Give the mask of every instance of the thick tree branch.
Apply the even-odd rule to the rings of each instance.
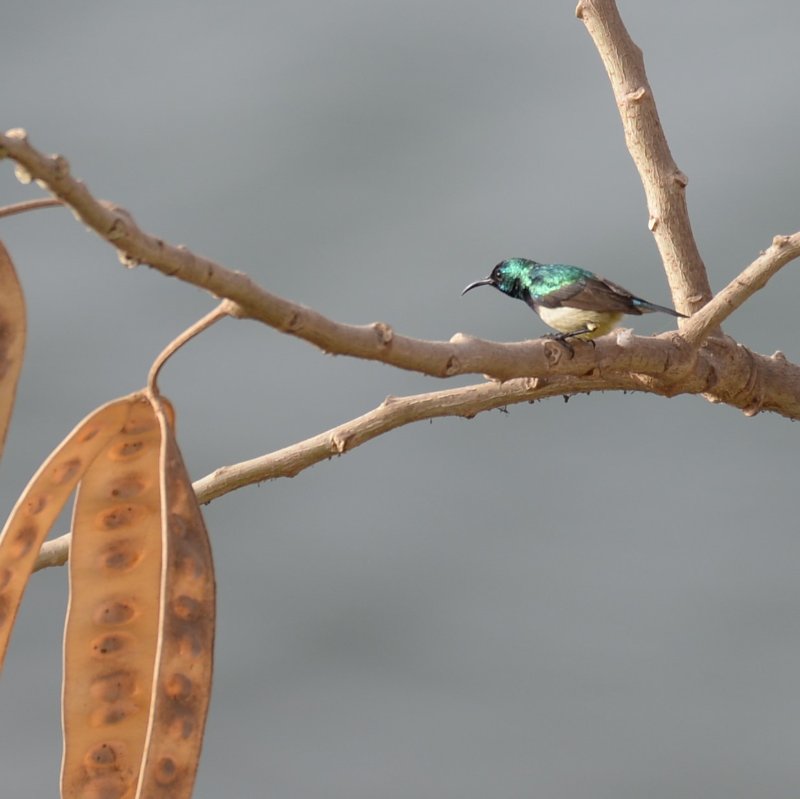
[[[84,184],[71,176],[64,158],[45,156],[30,145],[21,130],[0,134],[0,157],[11,157],[17,164],[21,179],[33,179],[59,197],[80,219],[119,249],[125,263],[148,263],[160,271],[203,288],[231,301],[228,310],[231,315],[255,319],[314,344],[327,352],[380,361],[398,367],[441,377],[470,373],[485,374],[499,380],[527,377],[547,378],[601,374],[606,378],[622,372],[645,376],[639,388],[651,391],[701,393],[711,401],[728,403],[751,413],[769,409],[791,418],[800,418],[798,368],[777,354],[771,358],[756,355],[730,339],[718,339],[716,345],[706,347],[701,356],[679,336],[667,334],[654,338],[637,338],[624,329],[597,341],[595,346],[577,343],[572,354],[556,342],[541,340],[501,344],[457,334],[448,342],[434,342],[398,336],[384,323],[361,326],[338,323],[313,310],[268,293],[242,273],[230,271],[216,263],[151,236],[137,227],[128,212],[94,198]],[[790,245],[779,260],[783,263],[795,252]],[[597,390],[613,388],[612,382],[596,385]]]
[[[632,40],[621,19],[614,0],[580,0],[575,13],[584,23],[598,50],[609,77],[622,121],[627,146],[638,170],[645,192],[649,213],[648,226],[653,234],[664,264],[676,309],[691,315],[711,299],[711,291],[706,271],[693,236],[684,193],[688,179],[673,160],[657,111],[653,94],[646,75],[642,51]]]
[[[623,330],[598,340],[595,346],[576,344],[573,354],[554,341],[540,340],[500,344],[457,334],[448,342],[434,342],[398,336],[384,323],[360,326],[338,323],[309,308],[270,294],[243,274],[232,271],[180,247],[174,247],[140,230],[126,211],[95,199],[82,182],[71,176],[64,158],[45,156],[30,145],[21,130],[0,135],[0,156],[13,158],[23,179],[33,179],[59,197],[80,219],[119,249],[126,263],[141,262],[232,301],[228,309],[231,315],[255,319],[314,344],[327,352],[374,360],[438,377],[469,373],[485,374],[499,380],[527,377],[548,378],[624,372],[651,376],[639,386],[644,390],[657,390],[649,386],[667,386],[663,393],[701,393],[713,402],[724,402],[751,412],[771,410],[792,418],[800,418],[798,368],[781,357],[768,358],[753,354],[728,338],[703,351],[702,357],[680,337],[668,334],[653,338],[638,338]],[[608,384],[595,386],[601,390],[615,386]]]
[[[31,146],[21,130],[0,134],[0,157],[10,157],[22,168],[24,179],[34,179],[61,199],[79,219],[118,249],[125,264],[146,263],[163,273],[208,290],[216,297],[230,299],[230,315],[257,320],[314,344],[326,352],[379,361],[401,368],[441,377],[463,374],[486,374],[501,380],[549,374],[582,374],[594,368],[615,369],[660,373],[668,360],[674,368],[680,358],[667,340],[636,338],[636,346],[616,347],[613,338],[598,344],[597,349],[587,346],[576,348],[573,358],[564,347],[550,341],[538,340],[508,344],[489,342],[457,334],[448,343],[414,339],[396,334],[389,325],[379,322],[368,325],[353,325],[336,322],[311,309],[269,293],[244,274],[229,270],[184,248],[171,245],[142,231],[124,209],[95,199],[83,183],[71,176],[66,160],[59,156],[46,156]]]

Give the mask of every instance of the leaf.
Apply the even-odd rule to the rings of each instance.
[[[40,547],[67,500],[84,472],[124,424],[136,395],[117,400],[101,407],[81,422],[50,455],[31,480],[15,505],[0,536],[0,668],[3,661],[18,609]]]
[[[17,384],[23,361],[26,333],[26,318],[24,298],[11,258],[0,241],[0,457],[2,453],[13,408]]]

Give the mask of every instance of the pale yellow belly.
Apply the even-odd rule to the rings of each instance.
[[[562,333],[567,333],[584,328],[588,328],[592,331],[577,337],[587,340],[604,335],[614,328],[619,322],[623,315],[621,312],[613,313],[585,310],[567,307],[549,308],[539,306],[538,312],[541,319],[549,326]]]

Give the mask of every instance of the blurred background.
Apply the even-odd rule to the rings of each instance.
[[[195,797],[466,799],[793,796],[800,785],[800,635],[797,508],[797,428],[779,416],[748,417],[702,399],[600,394],[407,427],[297,476],[230,494],[205,508],[217,562],[219,613],[214,697]],[[487,290],[460,297],[460,290],[506,256],[581,264],[658,303],[671,304],[640,187],[600,58],[569,2],[402,0],[53,2],[12,0],[4,5],[0,45],[2,128],[26,127],[35,146],[65,155],[96,195],[127,207],[147,231],[246,272],[265,288],[347,323],[388,322],[405,335],[445,340],[457,331],[503,341],[536,337],[547,329],[524,305]],[[673,155],[686,174],[692,223],[715,290],[719,290],[778,235],[800,228],[798,4],[784,0],[726,2],[621,2],[624,20],[641,48]],[[0,222],[26,290],[31,337],[1,475],[3,516],[44,457],[96,405],[141,387],[152,359],[172,337],[214,306],[211,296],[145,268],[123,269],[112,250],[58,209]],[[163,372],[162,389],[177,405],[179,437],[192,477],[296,442],[365,412],[385,398],[470,383],[479,377],[444,382],[377,364],[330,356],[257,323],[225,321],[188,346]],[[53,568],[32,577],[0,684],[0,776],[3,799],[56,796],[60,755],[59,693],[66,570]],[[730,319],[725,329],[756,351],[800,360],[796,315],[800,278],[793,263]],[[0,204],[40,196],[0,163]],[[639,334],[668,330],[670,319],[656,314],[633,322]]]

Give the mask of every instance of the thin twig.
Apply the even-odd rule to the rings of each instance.
[[[770,278],[789,262],[800,256],[800,231],[789,236],[776,236],[771,246],[765,251],[721,291],[705,306],[691,317],[684,325],[681,332],[682,337],[693,347],[697,347],[731,314],[757,291],[764,287]]]
[[[316,463],[341,455],[382,434],[415,421],[446,416],[472,417],[483,411],[512,404],[591,390],[597,387],[599,377],[567,377],[548,381],[525,378],[499,383],[489,382],[471,386],[405,397],[389,397],[378,407],[364,415],[303,441],[258,458],[218,469],[192,484],[199,503],[206,504],[244,486],[282,477],[293,477]],[[43,543],[33,571],[65,564],[68,558],[71,533]],[[644,387],[636,377],[620,375],[618,388],[636,390]]]
[[[60,199],[53,197],[48,197],[25,201],[5,206],[0,207],[0,218],[10,217],[11,216],[45,208],[58,207],[64,205]]]
[[[147,378],[147,385],[150,392],[154,395],[158,395],[157,379],[161,369],[170,358],[189,341],[224,317],[231,315],[229,300],[223,300],[219,305],[176,337],[157,357],[152,365]]]

